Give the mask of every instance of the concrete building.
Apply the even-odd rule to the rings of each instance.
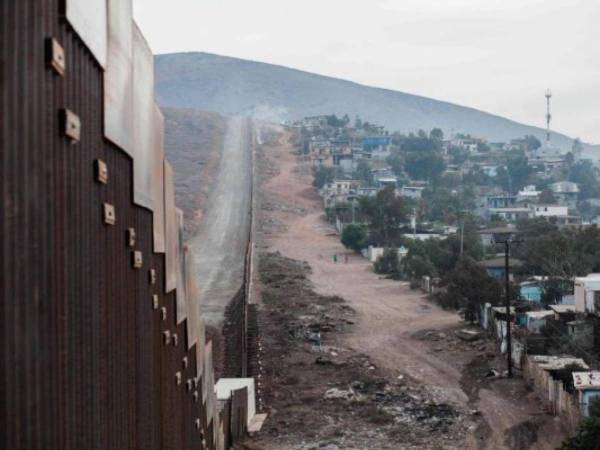
[[[575,278],[575,308],[577,312],[583,312],[597,314],[600,312],[600,274],[596,273],[597,274],[590,274],[585,277],[579,277]]]
[[[578,396],[582,417],[589,417],[589,407],[593,399],[598,399],[600,402],[600,371],[589,371],[585,372],[573,372],[572,374],[574,387],[578,392]]]
[[[416,186],[403,186],[401,189],[400,196],[415,199],[419,199],[422,197],[422,193],[425,188],[424,187]]]
[[[534,217],[566,217],[569,215],[567,206],[541,204],[531,205],[532,212]]]
[[[568,181],[561,181],[552,184],[549,186],[557,200],[560,205],[565,205],[573,209],[577,207],[577,202],[580,190],[578,185],[576,183]]]

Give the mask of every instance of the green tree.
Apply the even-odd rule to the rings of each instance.
[[[580,198],[584,199],[596,197],[600,194],[600,186],[598,170],[593,165],[586,161],[579,161],[571,167],[569,175],[569,180],[578,184],[580,189]]]
[[[318,166],[320,167],[315,168],[313,172],[314,179],[313,180],[313,186],[318,189],[322,188],[326,184],[330,183],[334,180],[335,176],[335,169],[332,167]]]
[[[398,278],[400,274],[400,262],[398,256],[398,252],[396,248],[385,248],[382,256],[378,257],[374,265],[374,269],[375,273],[389,275],[395,278]]]
[[[479,312],[481,304],[489,303],[493,305],[500,303],[503,292],[502,284],[496,279],[488,275],[484,268],[478,265],[476,261],[468,257],[465,257],[460,259],[453,270],[442,280],[442,284],[445,288],[444,292],[437,297],[441,305],[446,308],[459,309],[463,311],[465,319],[471,321],[475,320]]]
[[[550,189],[544,189],[541,193],[539,197],[539,202],[543,204],[555,204],[557,200],[553,193]]]
[[[429,138],[432,140],[441,142],[444,138],[444,134],[443,131],[439,128],[433,128],[430,132]]]
[[[433,180],[438,178],[445,169],[445,163],[443,157],[436,152],[418,153],[414,152],[407,155],[405,166],[405,170],[412,179],[425,180]]]
[[[362,248],[365,240],[367,236],[367,233],[364,226],[355,224],[350,224],[345,226],[342,233],[341,241],[344,246],[353,250],[358,251]]]
[[[574,437],[566,439],[557,450],[600,450],[600,418],[596,417],[592,417],[582,421]]]
[[[377,193],[376,197],[363,197],[359,198],[359,210],[367,219],[369,223],[369,229],[375,241],[389,246],[397,236],[399,229],[406,220],[406,206],[403,198],[395,196],[395,190],[392,186],[388,186]]]
[[[526,135],[523,139],[523,143],[525,147],[525,149],[529,151],[533,151],[541,147],[541,143],[539,139],[532,135]]]

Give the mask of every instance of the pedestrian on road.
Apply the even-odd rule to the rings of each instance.
[[[337,263],[337,254],[334,254],[333,257],[333,262],[336,263]]]

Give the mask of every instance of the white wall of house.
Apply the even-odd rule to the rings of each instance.
[[[551,217],[568,216],[568,206],[550,205],[536,205],[532,207],[535,217]]]
[[[586,277],[579,277],[575,279],[575,289],[574,293],[575,297],[575,307],[576,311],[594,313],[598,312],[596,309],[596,298],[600,297],[600,274],[591,274]]]

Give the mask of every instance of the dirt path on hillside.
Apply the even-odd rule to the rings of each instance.
[[[287,134],[279,138],[278,148],[267,155],[274,167],[273,174],[263,186],[262,191],[268,202],[281,205],[270,212],[271,230],[262,239],[263,249],[272,252],[280,252],[283,256],[308,263],[312,270],[310,278],[319,294],[341,296],[357,313],[357,322],[354,332],[344,335],[342,345],[367,355],[380,367],[385,368],[391,377],[406,376],[423,385],[441,402],[449,402],[464,410],[477,410],[464,444],[456,442],[457,446],[473,449],[550,449],[560,442],[560,433],[551,419],[540,412],[520,379],[502,380],[496,385],[473,389],[464,386],[480,381],[464,375],[475,352],[471,351],[451,355],[432,348],[432,343],[418,337],[420,330],[452,330],[462,325],[457,313],[445,311],[426,299],[419,291],[412,291],[406,283],[383,279],[374,273],[368,260],[344,250],[335,231],[325,220],[321,200],[310,185],[312,179],[309,168],[298,160]],[[338,262],[334,263],[333,256],[338,254]]]

